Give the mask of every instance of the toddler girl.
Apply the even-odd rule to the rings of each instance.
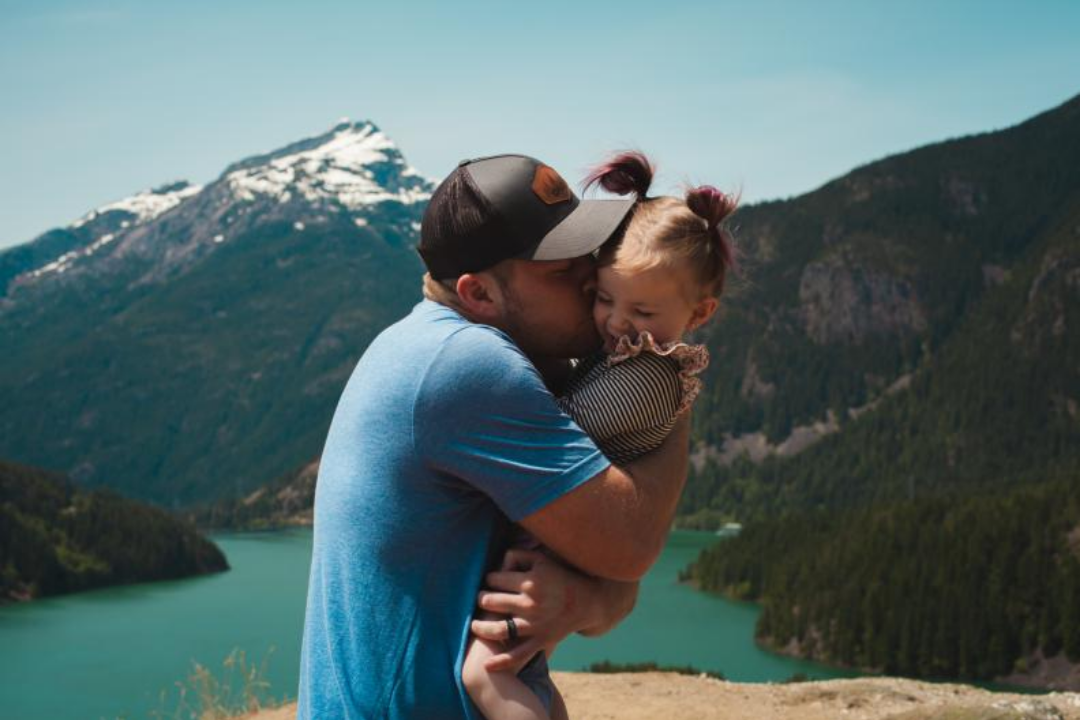
[[[605,345],[595,354],[576,363],[564,392],[556,401],[589,434],[612,463],[624,465],[660,446],[682,413],[688,411],[701,388],[698,375],[709,362],[705,346],[682,343],[683,334],[704,324],[716,311],[728,269],[734,264],[730,235],[721,222],[734,211],[737,201],[708,185],[689,190],[684,198],[647,196],[654,169],[641,153],[622,153],[595,170],[586,180],[586,187],[596,184],[619,195],[634,193],[639,198],[621,235],[617,235],[599,251],[594,320]],[[465,659],[462,677],[471,698],[489,720],[533,720],[566,718],[566,708],[547,672],[546,658],[555,648],[550,647],[534,656],[520,672],[486,672],[483,661],[502,651],[498,644],[473,638]]]

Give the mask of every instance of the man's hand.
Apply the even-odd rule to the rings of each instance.
[[[505,670],[521,664],[541,649],[550,649],[574,632],[597,636],[612,628],[632,610],[637,594],[637,583],[624,583],[589,577],[543,553],[530,550],[510,549],[505,556],[502,568],[486,576],[487,589],[480,593],[478,607],[513,619],[520,642],[488,660],[485,666],[491,672]],[[495,641],[509,641],[509,627],[505,620],[477,619],[471,623],[472,632],[479,637]]]

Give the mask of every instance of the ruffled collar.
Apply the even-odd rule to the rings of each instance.
[[[645,353],[658,355],[672,359],[678,365],[678,373],[683,392],[677,414],[681,414],[691,406],[701,390],[702,382],[697,376],[708,366],[710,358],[707,348],[703,345],[693,345],[678,341],[659,344],[648,331],[639,334],[636,340],[626,335],[620,337],[613,352],[606,357],[606,365],[610,367]]]

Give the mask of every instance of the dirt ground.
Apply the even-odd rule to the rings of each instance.
[[[781,684],[742,684],[668,673],[599,674],[577,673],[552,673],[565,698],[572,720],[1001,720],[1080,720],[1080,693],[1055,693],[1047,695],[1026,695],[993,693],[966,685],[936,684],[893,678],[876,678]],[[295,704],[253,715],[250,720],[291,720],[295,715]]]

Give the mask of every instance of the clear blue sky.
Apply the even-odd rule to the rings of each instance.
[[[0,0],[0,247],[25,242],[48,228],[68,223],[94,207],[174,179],[209,182],[231,161],[322,132],[341,116],[373,120],[398,142],[410,163],[432,178],[442,177],[462,157],[507,151],[537,154],[573,179],[610,149],[636,145],[660,164],[662,188],[692,179],[742,191],[747,201],[801,194],[860,164],[928,142],[1011,125],[1080,93],[1080,0],[1010,2],[964,0],[846,1],[580,2],[278,2],[274,0],[189,0],[182,2]]]

